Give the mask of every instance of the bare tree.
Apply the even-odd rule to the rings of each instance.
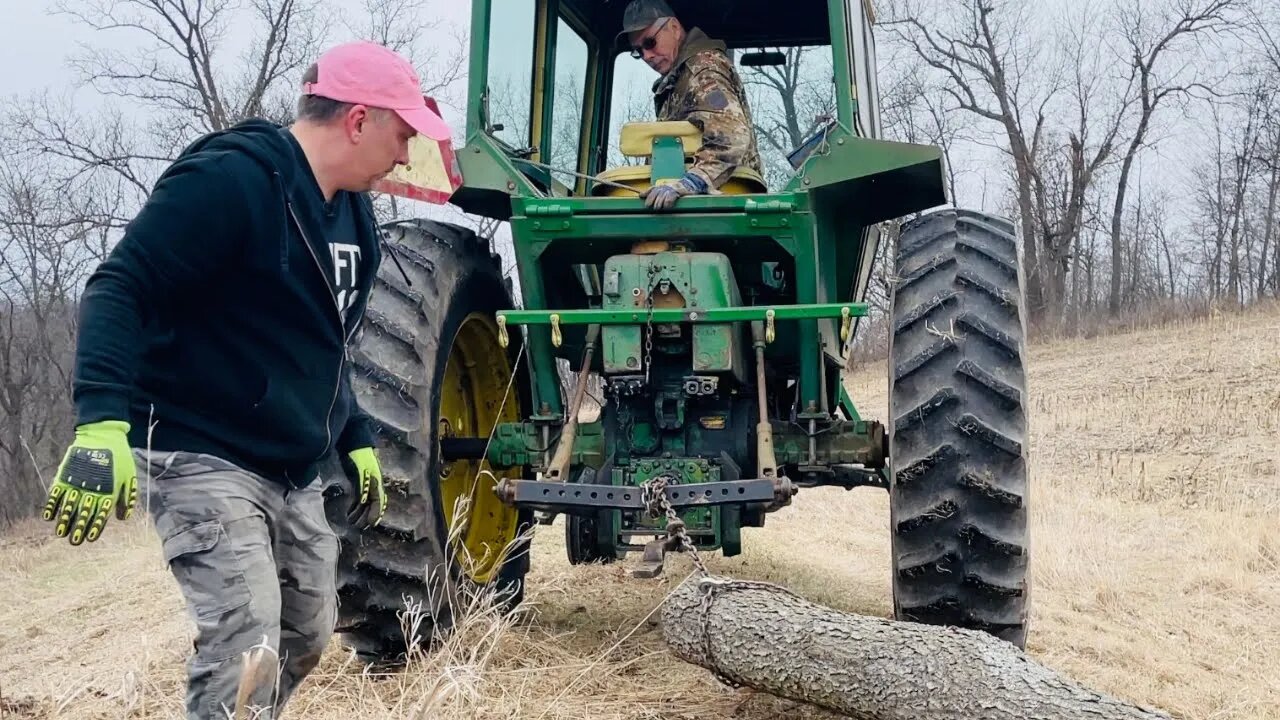
[[[905,142],[931,144],[940,148],[944,158],[949,198],[957,198],[960,177],[972,174],[972,169],[963,168],[954,161],[954,149],[962,142],[978,143],[971,135],[973,114],[962,110],[949,100],[943,82],[926,67],[914,52],[895,52],[899,48],[889,45],[879,78],[881,119],[885,137]]]
[[[1263,119],[1263,146],[1260,161],[1266,173],[1265,210],[1261,221],[1264,237],[1262,252],[1264,269],[1268,252],[1272,253],[1270,268],[1261,274],[1259,292],[1260,297],[1268,288],[1275,297],[1280,297],[1280,239],[1277,232],[1278,223],[1277,212],[1280,208],[1277,203],[1280,192],[1280,108],[1277,99],[1280,94],[1280,14],[1272,4],[1249,5],[1249,22],[1265,68],[1263,85],[1272,101]]]
[[[1127,300],[1125,308],[1157,307],[1175,298],[1178,288],[1178,278],[1183,263],[1174,260],[1176,240],[1175,232],[1171,225],[1174,219],[1173,209],[1177,207],[1168,189],[1157,184],[1149,190],[1139,175],[1137,179],[1136,191],[1126,209],[1125,224],[1128,228],[1127,250],[1124,262],[1129,269],[1122,294]]]
[[[1044,165],[1033,174],[1037,219],[1044,255],[1041,259],[1041,277],[1046,305],[1044,316],[1056,306],[1058,319],[1065,317],[1066,277],[1070,267],[1070,255],[1087,220],[1088,199],[1099,173],[1113,156],[1118,133],[1132,98],[1133,77],[1121,78],[1111,87],[1104,69],[1109,60],[1098,50],[1098,38],[1103,35],[1097,15],[1087,6],[1078,9],[1079,14],[1065,34],[1068,41],[1065,58],[1073,69],[1069,92],[1072,102],[1073,126],[1064,132],[1051,132],[1046,137],[1051,140],[1060,134],[1066,136],[1060,150],[1042,154],[1039,159]],[[1057,148],[1058,142],[1045,144]]]
[[[71,60],[82,81],[106,98],[129,101],[130,119],[110,105],[101,119],[88,119],[47,95],[25,103],[15,115],[22,120],[26,146],[48,157],[74,161],[73,174],[117,173],[145,197],[159,171],[187,145],[204,133],[225,129],[247,118],[262,117],[281,123],[291,122],[297,85],[303,70],[316,58],[326,42],[332,17],[324,0],[203,0],[193,3],[158,0],[58,0],[57,11],[102,34],[118,35],[131,41],[128,52],[86,45]],[[431,71],[423,73],[424,93],[441,96],[444,102],[465,69],[465,33],[455,33],[452,45],[426,46],[421,34],[440,25],[419,19],[427,13],[427,0],[365,0],[367,18],[351,31],[357,36],[393,46]],[[243,52],[228,40],[231,27],[255,29]]]
[[[108,241],[101,216],[112,216],[125,195],[118,184],[54,181],[29,159],[5,153],[0,160],[0,487],[8,500],[0,506],[0,528],[39,509],[45,488],[38,478],[53,472],[73,422],[70,393],[76,313],[74,297],[97,259],[101,259]],[[0,141],[0,147],[12,151],[11,143]]]
[[[1166,101],[1185,97],[1198,88],[1209,90],[1196,75],[1194,62],[1169,68],[1186,46],[1194,47],[1201,36],[1223,31],[1233,24],[1233,15],[1240,5],[1239,0],[1178,0],[1175,6],[1151,10],[1151,4],[1133,0],[1118,10],[1117,21],[1123,31],[1126,50],[1130,56],[1130,66],[1137,79],[1137,95],[1138,109],[1135,128],[1122,160],[1111,216],[1111,274],[1108,310],[1114,316],[1120,309],[1124,259],[1121,231],[1129,179],[1135,157],[1146,143],[1156,113]]]
[[[551,127],[551,145],[549,154],[544,148],[543,152],[548,158],[545,162],[560,170],[578,172],[585,89],[585,77],[575,70],[571,69],[567,71],[558,70],[555,82],[554,109]],[[575,176],[564,173],[553,173],[555,178],[570,188],[579,180]]]
[[[1260,159],[1265,157],[1262,140],[1272,97],[1261,77],[1246,74],[1246,91],[1234,102],[1210,102],[1212,153],[1192,183],[1200,215],[1196,226],[1206,236],[1201,260],[1205,269],[1208,298],[1212,301],[1227,300],[1235,305],[1252,300],[1253,284],[1249,282],[1252,254],[1248,252],[1253,225],[1250,216],[1250,190],[1259,175]]]
[[[147,194],[159,173],[185,146],[202,134],[227,128],[248,117],[266,117],[283,122],[290,118],[293,89],[289,86],[320,50],[327,21],[320,0],[204,0],[192,4],[156,0],[59,0],[55,10],[104,35],[117,35],[130,41],[129,51],[84,45],[70,59],[82,82],[108,100],[104,110],[93,118],[46,93],[17,105],[9,114],[17,123],[18,146],[56,164],[70,178],[83,179],[114,174],[132,188],[134,202],[119,206],[122,217],[105,218],[111,227],[120,227]],[[246,51],[237,55],[226,37],[231,26],[255,28]],[[128,117],[119,108],[129,107]]]
[[[26,103],[9,109],[6,119],[13,134],[11,150],[23,151],[50,171],[62,173],[65,182],[118,182],[133,201],[115,206],[116,214],[99,218],[104,227],[121,228],[128,222],[130,213],[150,191],[152,182],[172,156],[169,148],[156,147],[155,138],[148,138],[118,110],[109,107],[96,116],[77,112],[68,102],[59,100],[46,92]]]
[[[1248,18],[1248,25],[1265,61],[1274,72],[1272,76],[1274,81],[1280,82],[1280,14],[1272,3],[1252,3],[1245,6]]]
[[[953,150],[961,142],[978,142],[970,136],[973,114],[959,108],[950,98],[941,82],[915,52],[890,43],[882,48],[883,54],[879,64],[880,112],[884,137],[904,142],[928,144],[938,146],[943,154],[949,198],[957,198],[961,177],[975,174],[972,168],[965,168],[954,161]],[[874,266],[864,301],[873,309],[869,316],[860,320],[847,359],[848,370],[869,359],[882,357],[887,350],[890,308],[894,282],[891,266],[896,250],[896,234],[887,223],[881,233],[873,262]]]
[[[361,23],[354,23],[349,20],[343,22],[352,35],[383,45],[397,51],[414,62],[424,83],[423,93],[441,101],[460,107],[459,97],[455,97],[456,83],[465,76],[468,44],[467,31],[449,27],[451,42],[446,46],[443,42],[427,43],[424,38],[429,34],[438,35],[445,30],[443,20],[430,19],[430,0],[362,0],[364,12]]]
[[[1023,255],[1028,277],[1028,297],[1033,316],[1042,315],[1047,303],[1039,243],[1043,236],[1035,224],[1037,168],[1046,121],[1046,109],[1060,88],[1060,71],[1054,58],[1046,59],[1044,39],[1033,34],[1028,4],[1000,4],[992,0],[979,0],[961,5],[905,0],[896,10],[897,16],[880,23],[948,81],[942,87],[958,108],[999,125],[1007,142],[1005,150],[1011,159],[1023,239]]]
[[[1246,293],[1247,258],[1242,258],[1241,251],[1248,232],[1246,202],[1247,192],[1256,171],[1262,108],[1267,99],[1260,87],[1249,99],[1246,106],[1244,122],[1230,156],[1225,193],[1228,222],[1226,230],[1227,240],[1226,290],[1232,302],[1241,304],[1248,300]]]
[[[177,3],[158,0],[59,0],[58,9],[97,31],[127,34],[135,43],[128,52],[86,47],[73,61],[84,80],[103,94],[137,101],[148,109],[171,113],[191,134],[224,129],[245,118],[262,116],[273,92],[314,58],[322,43],[325,18],[319,0],[249,0],[247,7],[233,0],[206,0],[194,3]],[[233,25],[256,28],[248,51],[238,63],[225,46],[227,30]]]
[[[1257,295],[1262,298],[1269,290],[1273,296],[1280,297],[1280,240],[1277,236],[1277,213],[1280,196],[1280,108],[1275,107],[1273,94],[1273,106],[1269,108],[1262,121],[1261,146],[1258,160],[1265,173],[1265,188],[1262,194],[1264,208],[1261,222],[1263,237],[1260,255],[1260,272],[1258,276]],[[1272,259],[1268,268],[1268,256]]]

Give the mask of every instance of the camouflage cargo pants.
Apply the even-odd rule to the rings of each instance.
[[[269,648],[256,675],[256,691],[249,697],[249,718],[276,718],[301,681],[313,670],[334,630],[337,610],[335,574],[339,542],[326,521],[320,488],[291,490],[209,455],[136,450],[139,481],[149,495],[150,511],[163,544],[163,555],[179,585],[195,624],[194,653],[188,658],[187,720],[227,719],[235,710],[245,652],[264,646]]]

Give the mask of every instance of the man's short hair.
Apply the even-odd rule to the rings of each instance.
[[[314,95],[301,94],[297,103],[297,119],[320,123],[327,122],[338,117],[346,112],[352,104]],[[318,64],[313,63],[303,74],[302,83],[318,82]]]

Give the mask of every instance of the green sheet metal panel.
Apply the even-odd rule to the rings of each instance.
[[[622,314],[635,325],[606,325],[602,330],[602,350],[603,366],[606,373],[632,373],[643,370],[643,342],[648,323],[660,312],[663,323],[672,323],[672,311],[684,310],[675,322],[684,321],[689,314],[713,308],[740,307],[741,299],[729,258],[719,253],[665,251],[654,254],[631,254],[615,256],[606,261],[603,276],[603,311]],[[745,371],[739,338],[742,328],[732,322],[695,325],[692,340],[692,369],[696,372],[732,372],[741,379]]]

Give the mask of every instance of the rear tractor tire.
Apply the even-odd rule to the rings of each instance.
[[[898,242],[890,347],[890,493],[895,617],[902,620],[983,630],[1023,648],[1026,640],[1028,599],[1028,428],[1026,415],[1025,330],[1023,277],[1013,226],[1006,220],[949,208],[904,223]]]
[[[597,540],[598,528],[600,520],[599,515],[586,515],[568,514],[565,519],[566,551],[570,564],[577,565],[597,563],[602,564],[611,564],[618,559],[616,553],[602,551]]]
[[[388,492],[388,508],[381,525],[361,530],[350,526],[344,517],[353,500],[348,482],[331,477],[326,486],[327,515],[342,539],[338,570],[339,615],[336,629],[342,640],[366,662],[398,665],[412,649],[426,648],[452,630],[461,612],[483,607],[486,597],[504,613],[522,601],[528,562],[527,532],[533,516],[504,505],[490,489],[502,478],[519,475],[525,468],[498,469],[470,459],[444,464],[437,447],[441,437],[489,437],[495,423],[521,421],[529,407],[526,363],[517,363],[520,333],[510,333],[511,348],[501,348],[494,313],[512,307],[510,288],[487,241],[467,229],[443,223],[419,220],[384,225],[387,247],[359,339],[353,350],[352,386],[363,410],[373,418],[378,435],[377,450]],[[413,282],[407,286],[391,254]]]

